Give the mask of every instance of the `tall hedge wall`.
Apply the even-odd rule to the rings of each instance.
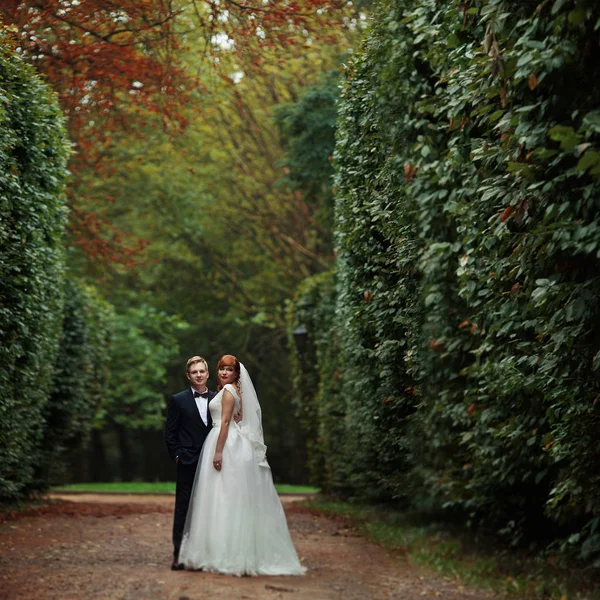
[[[74,461],[70,454],[81,451],[86,444],[98,410],[108,394],[110,375],[111,348],[115,329],[115,317],[113,307],[100,298],[95,288],[68,278],[65,282],[65,302],[59,351],[52,378],[52,386],[48,401],[43,410],[44,422],[44,434],[37,469],[40,486],[64,482],[69,476],[68,465]]]
[[[287,314],[289,347],[295,349],[290,355],[293,389],[292,401],[307,443],[308,466],[311,482],[325,490],[351,494],[351,488],[346,484],[347,472],[344,464],[346,451],[340,451],[347,444],[345,422],[346,408],[340,393],[342,369],[339,363],[339,338],[336,331],[335,304],[335,277],[331,271],[306,279],[299,288],[296,302],[289,304]]]
[[[86,440],[101,401],[107,392],[110,345],[114,327],[113,309],[100,298],[94,288],[66,277],[64,255],[65,200],[63,194],[67,173],[69,146],[65,133],[63,118],[54,96],[31,68],[24,64],[11,49],[11,40],[0,26],[0,275],[2,279],[0,294],[0,500],[15,500],[64,478],[71,453],[79,450]]]
[[[558,0],[547,2],[387,0],[383,2],[362,51],[350,67],[341,102],[337,150],[337,284],[335,329],[344,370],[340,387],[346,408],[346,436],[355,440],[339,448],[351,468],[345,481],[355,495],[408,499],[417,504],[452,510],[473,521],[492,525],[514,542],[560,540],[564,550],[574,548],[585,560],[600,556],[600,444],[599,385],[600,129],[600,5],[590,0]]]
[[[4,33],[0,29],[0,276],[2,283],[0,300],[0,497],[17,498],[32,480],[38,445],[43,435],[43,408],[49,395],[58,348],[62,319],[64,262],[62,238],[65,221],[65,203],[62,193],[67,174],[68,147],[61,113],[54,96],[30,68],[13,53]]]

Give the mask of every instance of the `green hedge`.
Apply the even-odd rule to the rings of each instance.
[[[62,116],[55,97],[33,71],[12,52],[4,31],[0,29],[0,277],[2,281],[0,302],[0,498],[18,498],[32,479],[38,444],[43,437],[43,408],[49,395],[58,348],[62,318],[64,259],[62,239],[65,222],[65,201],[62,195],[67,174],[68,147]]]
[[[61,483],[69,478],[68,465],[73,462],[72,454],[81,451],[85,446],[97,412],[108,393],[110,378],[109,369],[115,317],[112,307],[100,298],[96,289],[68,278],[65,283],[65,302],[62,335],[59,352],[52,379],[52,389],[43,413],[45,422],[44,437],[38,462],[39,485],[43,487],[53,483]]]
[[[346,406],[345,435],[350,441],[322,460],[348,464],[346,483],[352,496],[410,497],[415,505],[443,509],[495,528],[513,542],[557,543],[588,561],[600,555],[600,430],[599,399],[600,197],[600,49],[598,45],[600,6],[590,0],[539,2],[383,1],[362,51],[350,67],[341,105],[337,149],[337,280],[335,338],[341,352],[338,361],[344,367],[340,388]]]
[[[289,354],[293,386],[292,401],[306,440],[310,481],[323,490],[329,492],[342,493],[350,491],[345,482],[347,478],[344,460],[345,452],[340,452],[346,443],[346,432],[344,424],[346,409],[340,393],[340,377],[342,370],[338,363],[339,353],[339,339],[335,330],[335,279],[331,271],[306,279],[298,289],[295,300],[289,303],[287,312],[288,334],[288,345],[294,350]]]

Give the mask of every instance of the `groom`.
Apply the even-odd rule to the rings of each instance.
[[[186,363],[186,375],[191,384],[190,388],[172,396],[169,408],[165,432],[166,445],[171,458],[177,463],[176,490],[173,531],[174,558],[171,570],[181,570],[185,567],[179,561],[179,551],[189,503],[199,457],[205,439],[212,426],[212,421],[207,403],[217,394],[208,390],[206,384],[209,374],[207,362],[201,356],[193,356]]]

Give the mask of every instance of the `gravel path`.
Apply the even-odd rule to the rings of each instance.
[[[307,575],[299,577],[234,577],[198,572],[174,572],[170,570],[171,549],[170,538],[174,498],[170,496],[86,495],[60,497],[48,506],[10,516],[0,525],[0,598],[14,599],[107,600],[202,600],[215,599],[276,600],[372,600],[386,599],[409,600],[428,598],[481,600],[495,597],[491,594],[460,586],[458,582],[431,574],[414,565],[401,553],[391,553],[364,540],[344,520],[315,515],[295,503],[296,497],[282,496],[292,535],[302,562],[308,569]]]

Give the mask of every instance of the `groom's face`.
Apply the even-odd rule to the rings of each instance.
[[[208,369],[205,363],[201,362],[198,362],[190,365],[187,375],[188,380],[190,381],[195,388],[204,389],[209,375]]]

